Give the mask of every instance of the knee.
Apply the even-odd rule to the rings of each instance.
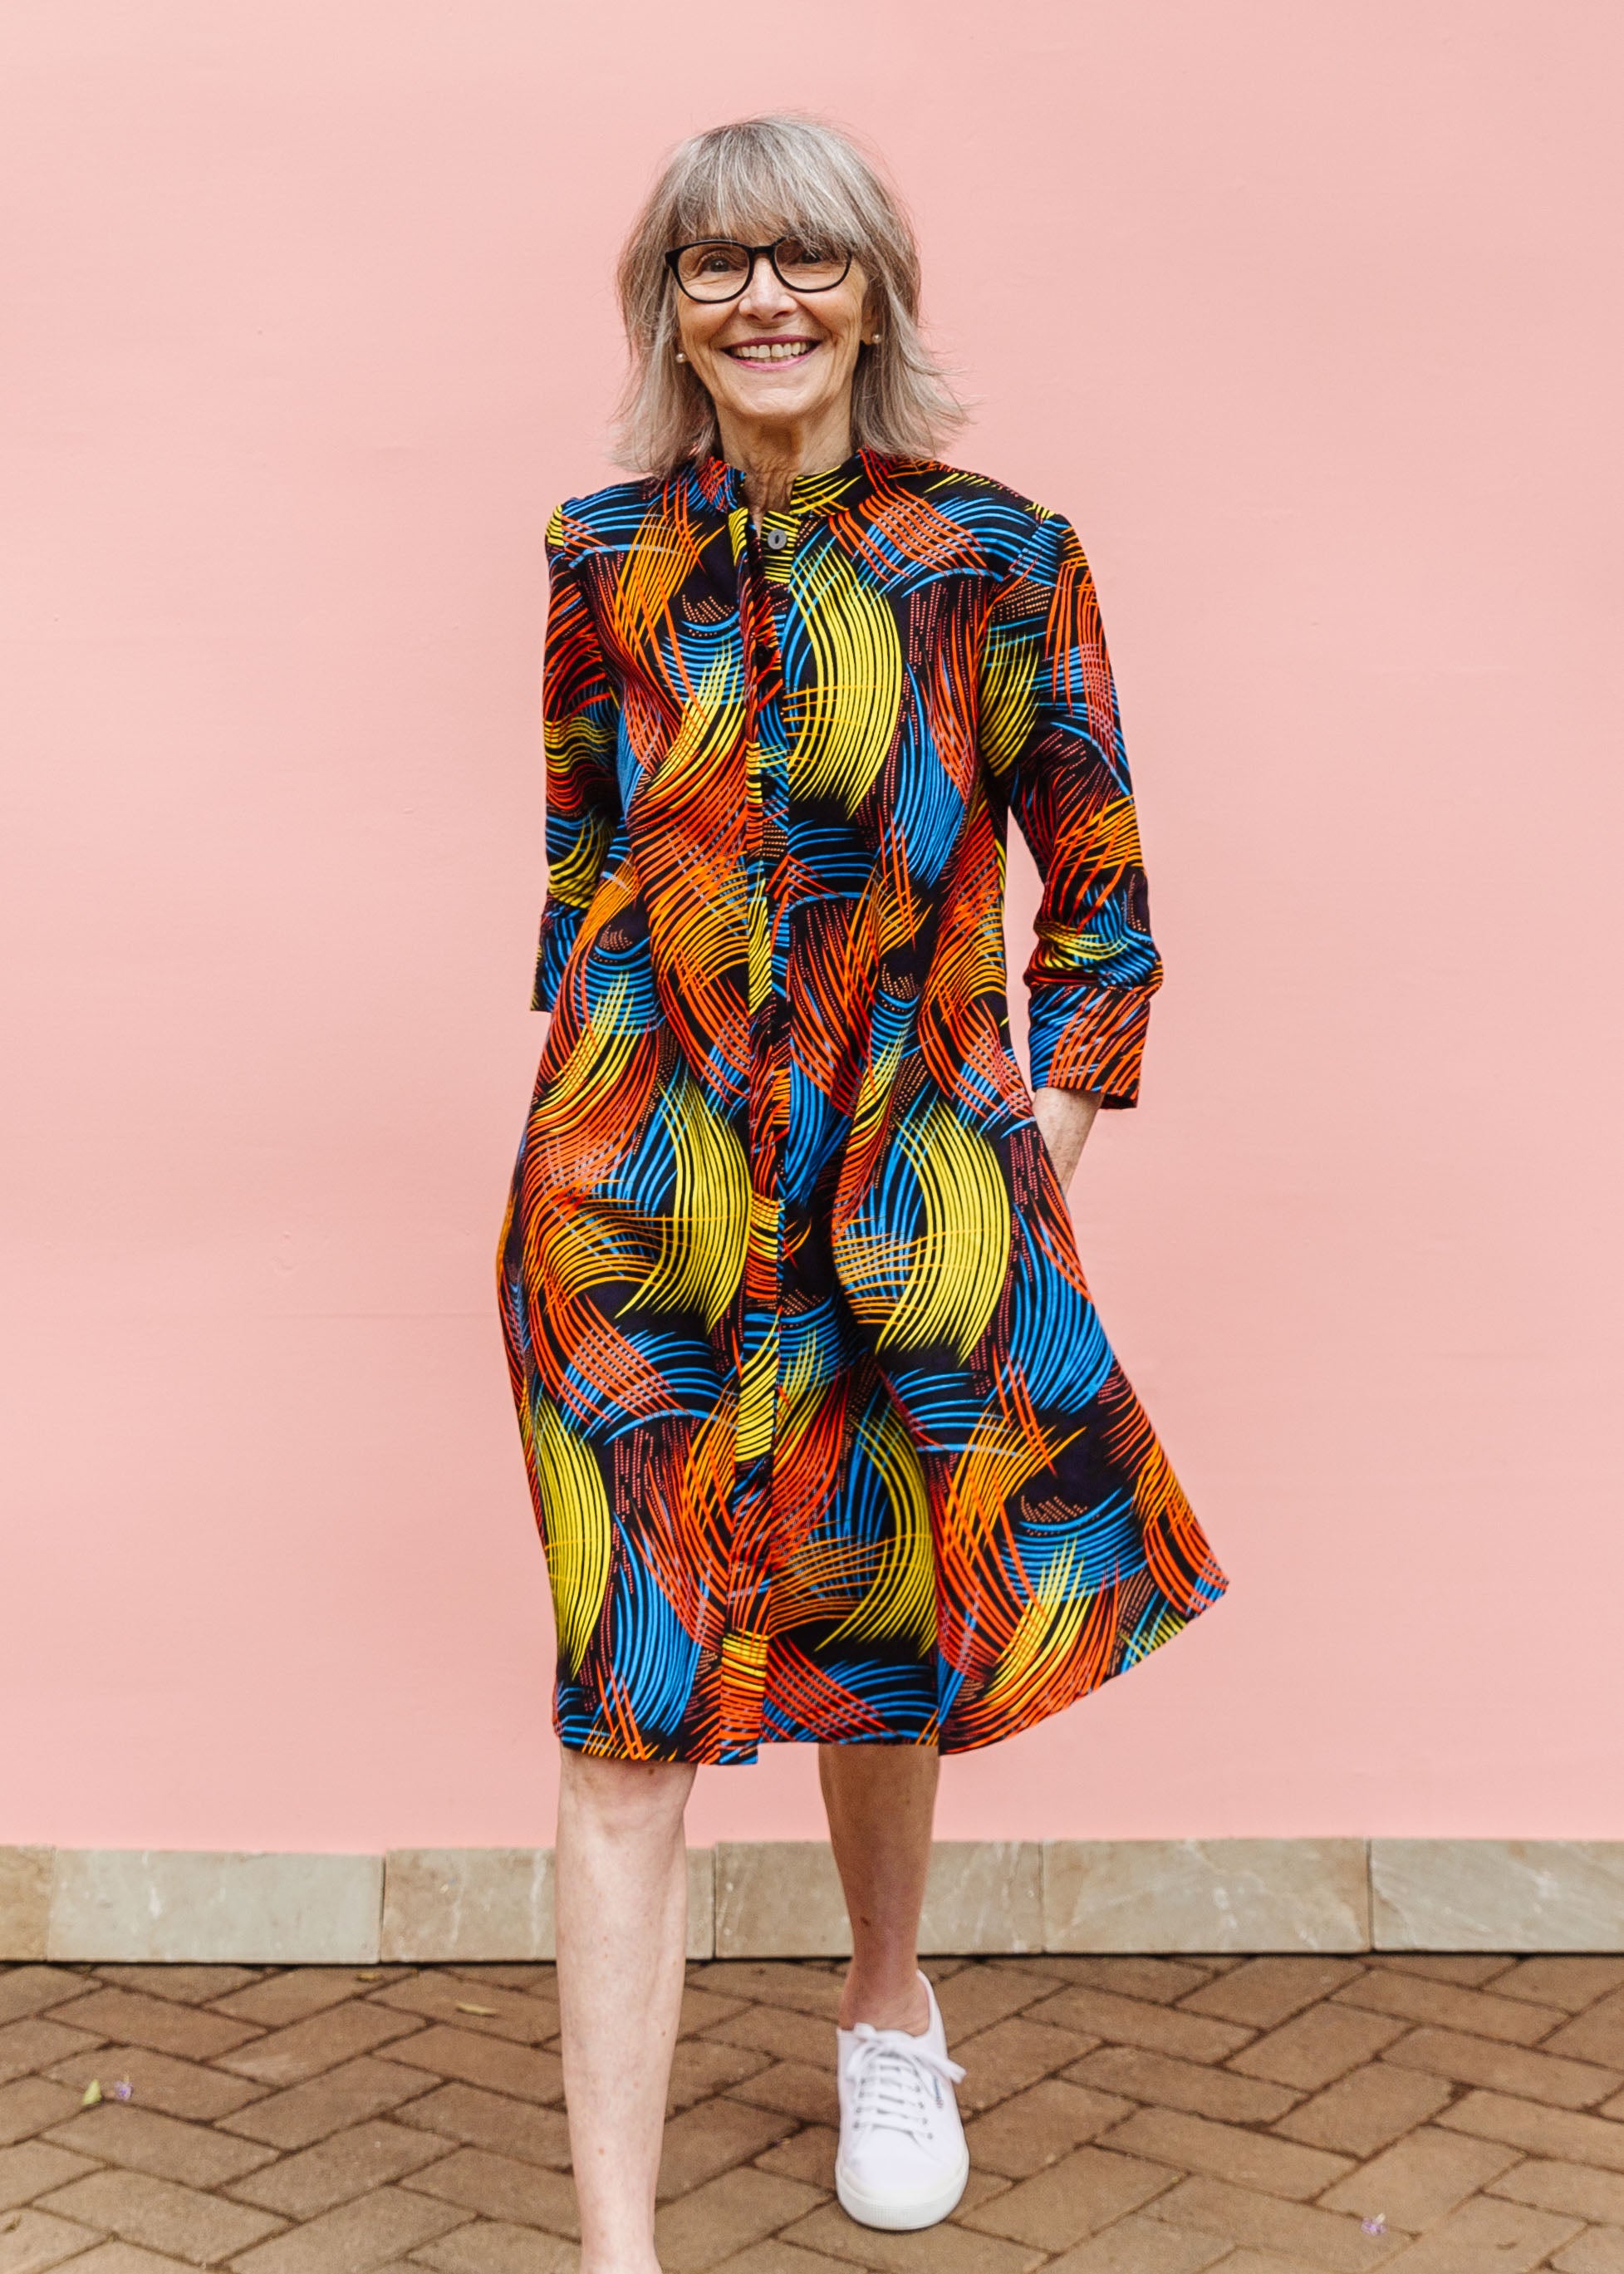
[[[560,1805],[583,1828],[609,1840],[636,1840],[674,1831],[680,1823],[695,1772],[691,1765],[604,1759],[566,1748],[561,1754]]]

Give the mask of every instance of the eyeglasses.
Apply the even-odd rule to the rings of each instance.
[[[726,239],[700,240],[668,251],[664,257],[684,295],[697,302],[717,304],[741,297],[750,285],[757,259],[765,256],[782,284],[799,294],[830,290],[846,280],[853,255],[796,235],[786,235],[772,244],[753,246]]]

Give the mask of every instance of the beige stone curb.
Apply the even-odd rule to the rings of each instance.
[[[1238,1840],[939,1843],[934,1854],[921,1946],[934,1954],[1417,1951],[1624,1952],[1624,1842],[1424,1840]],[[553,1866],[550,1850],[402,1850],[364,1856],[61,1849],[0,1847],[0,1960],[340,1964],[545,1960],[553,1950]],[[731,1842],[689,1851],[689,1955],[698,1959],[840,1955],[849,1947],[844,1906],[827,1845],[812,1842]]]

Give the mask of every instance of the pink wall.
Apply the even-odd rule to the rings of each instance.
[[[6,820],[19,870],[4,889],[6,1535],[0,1841],[335,1849],[545,1841],[550,1835],[549,1632],[492,1307],[491,1256],[540,1034],[523,1009],[541,879],[537,689],[547,508],[605,477],[599,436],[619,359],[606,281],[617,237],[658,153],[683,132],[750,108],[800,102],[878,139],[918,209],[935,320],[983,407],[959,453],[1074,516],[1102,585],[1168,965],[1142,1111],[1102,1126],[1077,1189],[1085,1252],[1107,1319],[1235,1580],[1225,1607],[1129,1680],[1012,1746],[949,1767],[945,1834],[1624,1834],[1624,1538],[1617,1475],[1620,822],[1617,89],[1624,19],[1613,1],[824,0],[808,11],[662,0],[11,0],[0,34]],[[695,1836],[815,1831],[810,1757],[702,1778]]]

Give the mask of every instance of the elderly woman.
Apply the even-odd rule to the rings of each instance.
[[[1088,567],[1064,519],[929,454],[954,409],[921,337],[915,245],[894,198],[848,139],[786,116],[715,129],[676,151],[629,237],[619,280],[634,364],[623,435],[644,477],[563,504],[553,519],[545,705],[550,873],[535,1003],[552,1013],[502,1246],[502,1317],[558,1626],[555,1721],[564,1751],[556,1849],[559,1987],[584,2274],[644,2274],[685,1946],[684,1805],[698,1764],[750,1764],[763,1742],[814,1742],[854,1949],[838,2012],[839,2201],[873,2227],[926,2227],[957,2203],[969,2168],[939,2011],[915,1952],[940,1756],[1011,1737],[1139,1661],[1216,1600],[1225,1583],[1090,1304],[1063,1194],[1096,1111],[1134,1103],[1150,999],[1159,978],[1115,697]],[[1012,812],[1045,879],[1029,984],[1032,1091],[1010,1050],[1001,898],[1006,821]]]

